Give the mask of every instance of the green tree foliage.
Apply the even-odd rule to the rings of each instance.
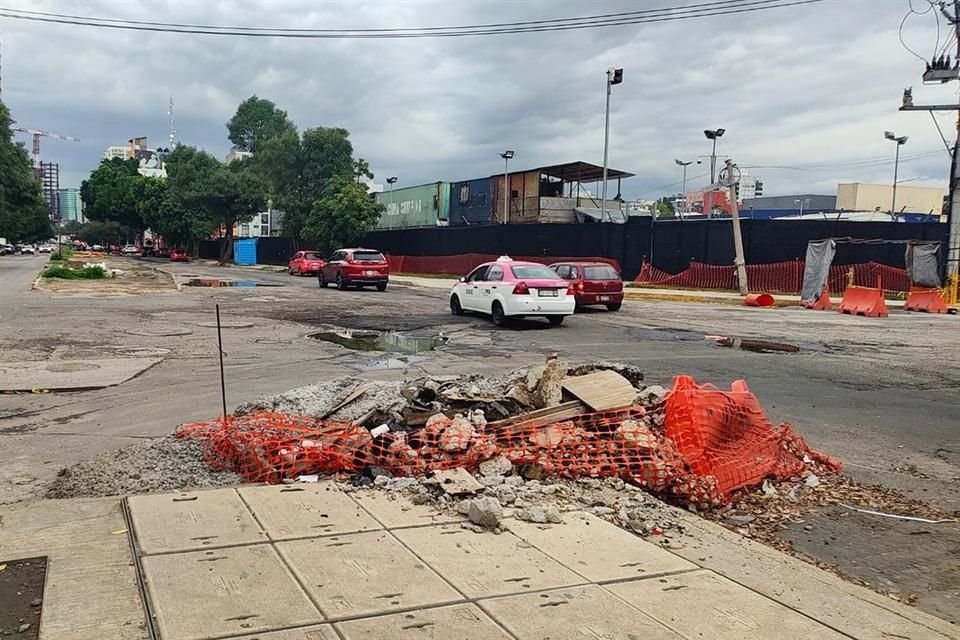
[[[364,233],[373,229],[384,210],[384,206],[370,197],[364,185],[357,183],[352,175],[338,175],[328,180],[323,195],[315,202],[304,228],[304,237],[311,240],[328,249],[355,244]]]
[[[168,188],[176,201],[175,206],[183,207],[181,213],[192,225],[210,224],[212,229],[221,229],[223,240],[219,262],[224,263],[232,257],[234,235],[234,225],[249,221],[253,215],[265,208],[267,195],[264,184],[249,162],[235,162],[225,166],[210,154],[187,146],[180,146],[167,157]]]
[[[138,236],[145,228],[140,197],[146,188],[145,184],[151,179],[138,174],[138,160],[113,158],[102,162],[81,185],[81,197],[84,203],[84,214],[89,220],[112,221],[133,230]]]
[[[11,242],[33,242],[50,238],[54,233],[49,217],[49,209],[42,195],[29,158],[22,145],[15,144],[12,139],[12,120],[9,112],[4,104],[0,102],[0,236]]]
[[[320,127],[305,130],[301,137],[293,130],[268,141],[263,147],[262,151],[253,158],[252,165],[266,180],[276,208],[284,212],[283,223],[284,233],[297,239],[305,237],[304,230],[315,204],[324,194],[328,181],[337,176],[353,177],[361,167],[352,159],[353,149],[346,129]],[[362,169],[368,175],[370,170],[368,166]]]
[[[99,244],[104,246],[113,245],[123,245],[133,232],[128,228],[115,221],[91,220],[82,226],[82,228],[75,234],[78,239],[91,245]]]
[[[295,126],[288,117],[286,111],[279,109],[272,101],[259,98],[254,95],[240,103],[236,112],[227,125],[229,140],[241,150],[257,153],[261,150],[266,141],[288,133],[296,133]]]
[[[373,180],[374,175],[370,170],[369,163],[363,158],[359,158],[354,161],[354,174],[357,178],[357,182],[360,182],[363,177]]]
[[[72,236],[76,236],[83,230],[84,226],[83,224],[76,220],[69,220],[63,224],[62,231],[64,235]]]
[[[655,209],[656,217],[661,218],[670,218],[675,217],[675,212],[673,204],[668,198],[663,197],[663,198],[658,199],[655,205]]]

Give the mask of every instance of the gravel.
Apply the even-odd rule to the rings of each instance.
[[[133,444],[62,469],[47,491],[46,498],[64,498],[95,497],[170,491],[185,489],[234,485],[242,483],[242,478],[233,472],[212,472],[202,457],[199,443],[192,440],[179,440],[170,435],[159,439]]]
[[[342,401],[359,385],[363,384],[366,390],[364,394],[338,411],[328,416],[328,420],[341,421],[355,420],[375,409],[387,414],[400,411],[405,405],[405,400],[400,396],[401,383],[372,381],[354,377],[345,377],[330,381],[297,388],[278,394],[264,397],[239,406],[234,413],[241,415],[257,410],[282,411],[301,415],[318,416],[323,415]]]

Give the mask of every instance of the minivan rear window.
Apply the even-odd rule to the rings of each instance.
[[[583,268],[584,280],[618,280],[620,277],[616,270],[609,266],[587,266]]]
[[[535,265],[515,265],[511,267],[513,273],[516,278],[522,279],[560,280],[559,276],[551,269],[545,266]]]
[[[382,262],[386,260],[380,252],[374,251],[357,251],[352,254],[355,262]]]

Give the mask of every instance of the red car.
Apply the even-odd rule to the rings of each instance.
[[[359,288],[366,286],[374,286],[380,291],[386,290],[389,277],[389,266],[386,259],[381,252],[371,249],[354,248],[335,251],[319,270],[318,277],[319,287],[326,287],[331,283],[335,283],[338,289],[344,290],[352,286]]]
[[[177,248],[170,251],[170,256],[169,258],[171,262],[189,262],[190,258],[186,251],[182,249]]]
[[[301,275],[319,274],[320,270],[324,266],[324,261],[319,253],[312,251],[298,251],[288,263],[288,270],[290,275]]]
[[[576,303],[578,307],[590,305],[605,305],[609,311],[617,311],[621,308],[624,295],[623,284],[619,273],[611,266],[605,263],[570,262],[554,264],[550,266],[561,278],[571,282],[575,292]]]

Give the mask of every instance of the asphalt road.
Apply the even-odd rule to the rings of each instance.
[[[320,290],[315,278],[299,278],[280,273],[163,262],[156,265],[188,281],[190,276],[235,278],[272,286],[237,288],[170,287],[167,292],[117,297],[55,295],[29,289],[46,257],[1,257],[0,262],[0,357],[3,361],[120,356],[146,352],[164,356],[163,362],[119,387],[78,393],[0,396],[0,503],[38,497],[60,467],[136,440],[167,434],[184,422],[216,417],[220,405],[215,330],[208,326],[217,303],[229,328],[224,332],[228,406],[316,381],[356,374],[382,379],[407,379],[426,374],[490,374],[541,362],[552,351],[569,361],[615,360],[641,366],[649,383],[667,385],[681,372],[726,388],[733,379],[746,379],[774,422],[788,421],[815,447],[844,460],[847,472],[861,480],[893,487],[952,512],[960,506],[960,317],[895,314],[881,320],[794,309],[752,309],[721,305],[627,301],[619,313],[600,311],[578,314],[558,328],[539,321],[522,321],[507,329],[495,329],[486,318],[450,316],[445,291],[391,285],[387,292]],[[403,362],[314,340],[308,335],[327,325],[449,336],[446,347]],[[800,345],[800,353],[758,353],[716,346],[705,335],[755,337]],[[959,536],[936,531],[944,554],[956,565]],[[900,537],[895,530],[887,536],[890,546],[916,545],[917,537]],[[955,594],[960,588],[955,574],[939,588]],[[862,539],[850,530],[851,544]]]

